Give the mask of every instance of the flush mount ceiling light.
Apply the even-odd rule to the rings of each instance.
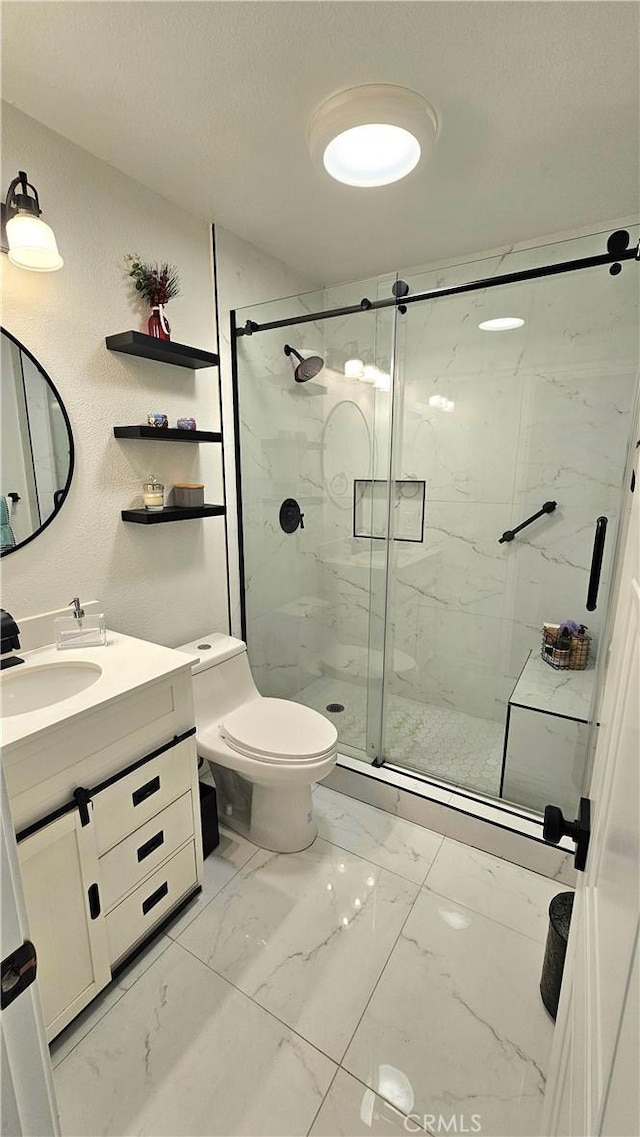
[[[481,330],[490,331],[503,331],[515,329],[523,326],[525,322],[522,318],[514,317],[500,317],[483,321],[478,325]]]
[[[412,91],[395,85],[375,84],[350,89],[333,96],[320,105],[311,117],[308,133],[309,144],[313,160],[335,179],[348,185],[365,188],[388,185],[405,177],[422,161],[427,161],[435,143],[438,126],[435,111],[423,97]]]
[[[2,204],[2,251],[8,252],[9,260],[16,266],[34,271],[47,272],[62,268],[63,260],[58,251],[55,235],[49,225],[42,221],[38,195],[35,187],[28,182],[27,174],[20,170],[18,175],[11,183],[7,192],[6,202]]]

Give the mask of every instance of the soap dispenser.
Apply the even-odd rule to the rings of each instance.
[[[105,617],[103,613],[94,613],[87,615],[81,606],[79,597],[75,597],[70,604],[74,613],[56,618],[54,622],[56,643],[57,650],[76,648],[103,646],[107,644]]]

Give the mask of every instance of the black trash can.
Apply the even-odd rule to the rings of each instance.
[[[203,848],[203,857],[206,858],[220,843],[217,809],[217,794],[214,786],[199,780],[201,825]]]
[[[555,1021],[558,1007],[574,898],[574,892],[566,892],[556,895],[551,901],[549,907],[549,926],[544,960],[540,984],[541,997],[548,1012]]]

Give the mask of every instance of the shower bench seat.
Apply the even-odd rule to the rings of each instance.
[[[541,812],[547,804],[557,804],[570,815],[575,811],[583,787],[596,669],[592,661],[584,671],[554,670],[537,653],[531,652],[508,701],[501,796]]]

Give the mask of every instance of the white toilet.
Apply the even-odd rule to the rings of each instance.
[[[336,764],[338,735],[335,726],[320,713],[291,701],[261,696],[253,682],[245,642],[220,633],[211,633],[176,649],[196,657],[193,669],[198,755],[210,762],[218,794],[219,815],[224,824],[239,832],[259,846],[277,852],[295,852],[310,846],[316,835],[311,792],[312,784],[326,777]]]

